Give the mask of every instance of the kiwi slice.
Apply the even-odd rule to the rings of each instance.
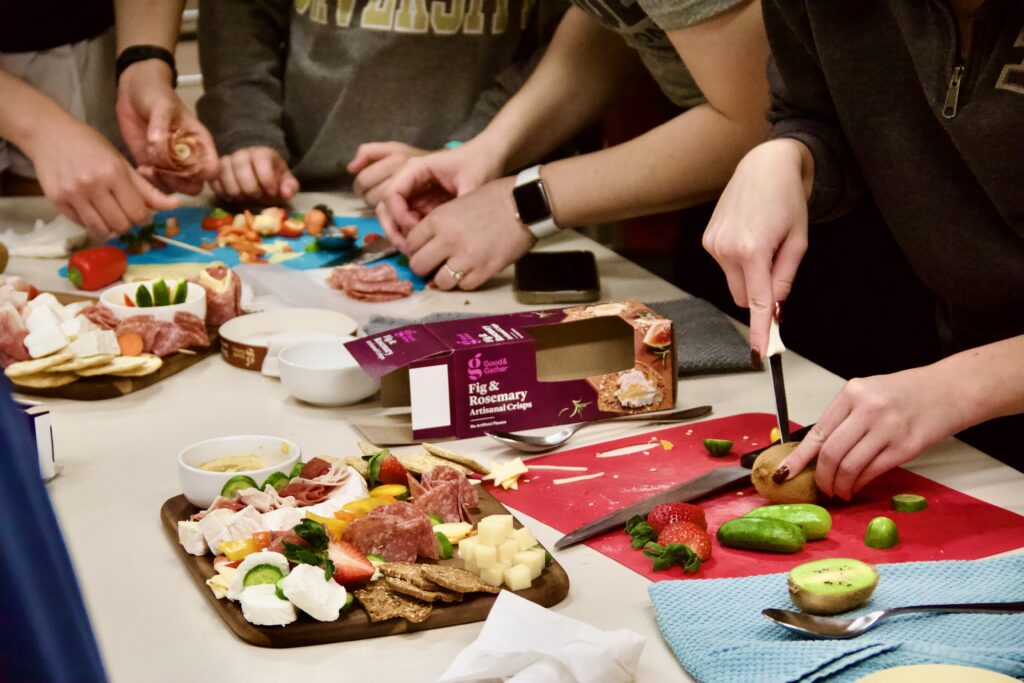
[[[887,517],[881,516],[873,519],[868,523],[865,534],[864,541],[865,545],[872,548],[881,549],[886,549],[898,544],[899,540],[898,530],[893,520]]]
[[[891,500],[891,505],[893,510],[901,512],[917,512],[927,509],[927,501],[925,497],[915,494],[895,494]]]
[[[845,558],[827,558],[798,565],[791,570],[788,576],[788,588],[793,604],[803,611],[813,614],[828,615],[841,613],[857,608],[869,600],[877,585],[880,576],[874,566],[855,559]]]
[[[732,440],[718,439],[704,439],[703,444],[705,448],[712,456],[721,457],[730,453],[734,444]]]

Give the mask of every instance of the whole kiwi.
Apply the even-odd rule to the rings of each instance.
[[[775,503],[815,503],[818,499],[818,491],[815,481],[815,471],[813,463],[804,469],[800,474],[781,484],[774,482],[772,477],[781,462],[795,449],[799,442],[788,442],[770,447],[758,456],[754,463],[751,478],[758,493],[768,500]]]
[[[4,271],[8,262],[9,256],[8,251],[6,247],[3,243],[0,243],[0,273],[1,275]]]

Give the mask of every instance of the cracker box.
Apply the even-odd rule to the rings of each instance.
[[[48,409],[42,404],[32,401],[15,400],[16,405],[21,408],[30,433],[34,434],[39,461],[41,475],[45,482],[57,475],[51,417]]]
[[[676,401],[676,365],[672,322],[637,301],[616,302],[406,326],[346,343],[346,347],[367,373],[381,380],[382,403],[386,407],[411,406],[411,436],[416,440],[447,437],[470,438],[492,431],[511,431],[592,420],[620,415],[672,409]]]

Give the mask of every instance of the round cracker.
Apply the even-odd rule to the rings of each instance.
[[[121,377],[138,377],[148,375],[158,370],[163,364],[163,360],[158,356],[151,354],[141,354],[138,358],[146,359],[145,365],[135,370],[131,370],[107,373],[108,374]]]
[[[135,371],[145,367],[147,362],[145,358],[141,356],[116,356],[109,363],[76,371],[78,375],[86,377],[100,375],[112,374]]]
[[[79,375],[72,373],[38,373],[38,374],[23,376],[18,376],[10,379],[15,385],[38,389],[61,387],[79,380]]]
[[[6,368],[5,373],[12,380],[17,377],[29,376],[38,374],[52,367],[66,362],[74,358],[74,354],[68,350],[63,350],[53,354],[32,360],[17,362],[12,364]]]
[[[108,364],[116,357],[109,354],[100,354],[92,356],[74,358],[59,365],[47,368],[47,372],[75,372],[79,370],[95,367]]]

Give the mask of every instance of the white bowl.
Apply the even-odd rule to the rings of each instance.
[[[187,282],[187,290],[186,301],[182,304],[148,307],[136,307],[124,305],[124,295],[128,294],[133,301],[139,285],[145,285],[150,291],[155,280],[127,283],[112,287],[104,291],[100,297],[100,304],[108,308],[119,319],[124,319],[140,315],[151,315],[157,320],[173,322],[175,313],[182,311],[192,313],[205,323],[206,315],[206,290],[201,286],[192,282]],[[166,281],[172,292],[178,280]]]
[[[356,338],[349,336],[329,340],[307,341],[289,346],[281,351],[278,357],[281,381],[288,393],[300,400],[317,405],[332,406],[348,405],[362,400],[374,394],[379,389],[379,382],[365,373],[343,344]]]
[[[229,479],[242,474],[251,476],[260,487],[269,475],[275,472],[281,472],[288,475],[301,456],[300,448],[292,441],[275,437],[252,435],[243,435],[214,438],[196,443],[182,450],[178,456],[179,479],[183,493],[190,503],[204,509],[213,503]],[[215,472],[198,469],[201,465],[221,457],[250,454],[258,456],[268,466],[254,470],[241,472]]]

